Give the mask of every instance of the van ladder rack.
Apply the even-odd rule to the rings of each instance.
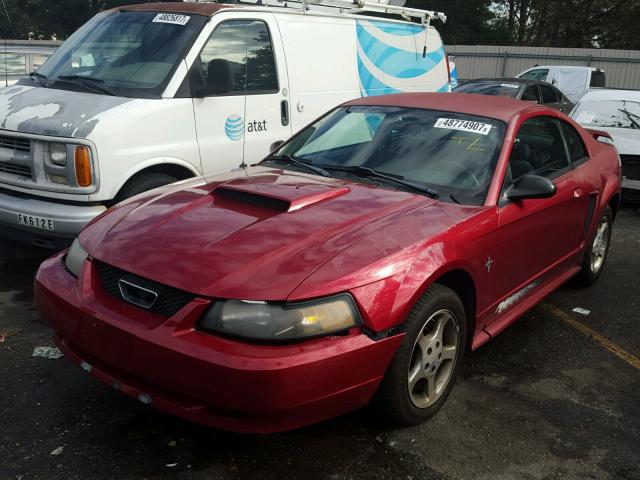
[[[245,0],[240,0],[236,3],[245,4],[250,4],[262,6],[293,8],[300,10],[304,12],[313,10],[329,12],[336,8],[341,13],[349,13],[347,14],[370,12],[392,14],[400,15],[406,20],[413,18],[419,19],[423,25],[429,26],[432,19],[440,20],[444,23],[448,20],[445,13],[376,2],[375,1],[353,0]]]

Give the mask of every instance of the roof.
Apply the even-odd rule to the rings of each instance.
[[[208,16],[212,16],[223,8],[237,7],[239,5],[233,5],[210,2],[159,2],[155,3],[148,3],[124,6],[112,10],[127,11],[154,12],[165,12],[185,14],[194,14]]]
[[[501,83],[524,84],[529,84],[548,83],[534,80],[508,77],[502,78],[480,78],[472,79],[464,81],[461,85],[463,84],[479,82],[490,82]]]
[[[509,123],[512,118],[518,114],[535,110],[541,110],[548,111],[549,109],[545,107],[509,98],[465,93],[403,93],[388,95],[361,98],[345,103],[349,105],[394,106],[399,107],[429,109],[463,113],[500,120]]]
[[[525,70],[521,73],[536,69],[551,69],[574,70],[584,70],[599,71],[603,71],[601,68],[597,67],[580,66],[562,65],[536,65]]]
[[[640,101],[640,90],[612,89],[598,88],[596,89],[591,89],[582,97],[581,101],[606,100],[623,100]]]

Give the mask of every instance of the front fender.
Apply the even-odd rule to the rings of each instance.
[[[172,157],[155,157],[137,163],[130,168],[121,176],[119,181],[114,185],[109,193],[109,198],[113,199],[128,180],[129,180],[135,175],[151,167],[154,167],[160,165],[173,165],[185,168],[192,173],[193,176],[201,176],[201,174],[194,165],[180,158]]]

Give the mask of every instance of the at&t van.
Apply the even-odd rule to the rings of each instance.
[[[146,190],[192,176],[214,174],[254,162],[265,156],[274,142],[281,141],[335,105],[356,97],[411,91],[450,91],[447,61],[440,35],[431,24],[434,19],[446,20],[445,14],[376,3],[335,1],[329,3],[262,1],[262,5],[203,3],[148,3],[102,12],[82,27],[36,72],[0,93],[0,235],[15,237],[37,245],[56,248],[70,241],[84,225],[112,204]],[[370,12],[398,15],[398,19],[366,15]]]

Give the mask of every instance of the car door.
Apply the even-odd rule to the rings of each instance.
[[[576,197],[576,193],[582,186],[574,177],[560,124],[556,118],[540,116],[531,118],[522,124],[515,139],[503,188],[503,193],[498,206],[499,224],[493,240],[493,254],[491,258],[491,274],[495,281],[488,287],[495,302],[493,311],[488,320],[489,324],[506,311],[501,305],[511,305],[517,302],[507,302],[512,297],[520,301],[526,294],[567,269],[580,247],[586,206],[583,200]],[[507,192],[525,174],[536,174],[553,180],[557,190],[551,198],[530,199],[514,202],[508,201]]]
[[[250,163],[266,155],[270,146],[274,141],[288,138],[291,132],[288,122],[281,121],[281,91],[287,87],[286,69],[277,70],[273,39],[280,36],[272,33],[275,27],[272,14],[237,14],[231,19],[223,19],[215,27],[196,61],[194,66],[201,69],[201,82],[208,87],[205,98],[193,98],[194,111],[203,171],[205,175],[227,171],[244,163]]]
[[[600,176],[598,170],[591,165],[589,153],[580,135],[574,127],[567,122],[559,120],[564,136],[571,161],[575,181],[580,184],[578,188],[574,193],[576,200],[583,202],[582,209],[584,213],[582,226],[581,241],[586,241],[590,226],[593,222],[594,215],[598,200]]]

